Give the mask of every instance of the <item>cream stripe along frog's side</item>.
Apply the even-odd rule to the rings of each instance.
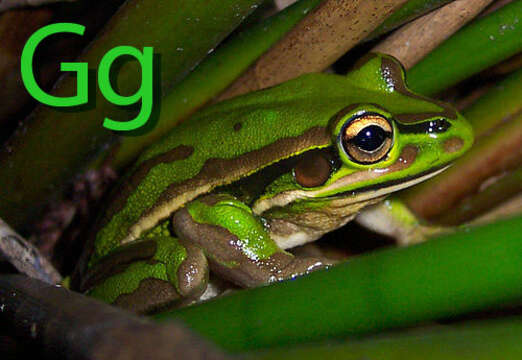
[[[106,301],[140,312],[149,312],[201,294],[206,288],[208,267],[221,276],[241,286],[250,287],[297,276],[328,265],[324,259],[295,257],[282,249],[315,240],[325,233],[344,225],[363,207],[381,200],[389,193],[415,184],[440,172],[471,146],[473,136],[469,124],[451,107],[412,93],[406,88],[403,69],[396,60],[383,54],[365,57],[347,76],[328,74],[309,74],[269,89],[245,95],[210,107],[176,128],[160,142],[148,149],[123,180],[98,224],[73,278],[76,288]]]

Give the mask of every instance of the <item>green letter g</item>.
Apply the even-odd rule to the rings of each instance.
[[[73,33],[79,35],[83,35],[85,30],[84,26],[72,23],[56,23],[44,27],[35,32],[28,40],[23,50],[21,58],[21,72],[23,82],[29,93],[38,101],[44,104],[57,107],[67,107],[81,105],[87,103],[88,99],[88,63],[69,63],[67,62],[61,63],[60,71],[73,71],[77,72],[77,95],[72,97],[58,97],[45,93],[38,85],[34,76],[32,64],[33,58],[36,48],[42,40],[51,35],[58,33]]]
[[[109,118],[104,119],[103,126],[111,130],[126,131],[134,130],[144,125],[152,114],[153,98],[153,47],[144,47],[142,52],[135,48],[130,46],[119,46],[106,53],[99,64],[98,73],[98,81],[101,92],[107,100],[116,105],[123,106],[133,105],[141,100],[141,109],[139,114],[134,119],[124,122],[116,121]],[[140,88],[133,95],[127,96],[122,96],[114,91],[111,85],[110,78],[110,71],[113,63],[119,56],[130,56],[135,58],[141,66],[142,72],[142,79]]]

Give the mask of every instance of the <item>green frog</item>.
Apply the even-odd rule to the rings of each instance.
[[[331,266],[330,260],[319,257],[297,257],[284,250],[319,239],[323,234],[345,225],[364,207],[382,201],[388,194],[416,184],[441,172],[470,147],[473,141],[472,129],[466,120],[449,105],[413,93],[406,87],[404,70],[398,61],[388,55],[370,54],[363,59],[345,76],[333,74],[308,74],[274,87],[245,95],[208,107],[176,128],[161,141],[144,152],[123,179],[96,225],[73,278],[73,287],[92,296],[139,313],[150,313],[200,296],[207,287],[209,271],[241,287],[253,287],[293,278]]]

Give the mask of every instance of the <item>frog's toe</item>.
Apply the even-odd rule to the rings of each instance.
[[[178,288],[180,295],[186,298],[195,298],[201,295],[206,289],[208,281],[208,264],[207,259],[201,248],[187,241],[183,243],[187,253],[186,259],[181,263],[177,271]]]
[[[120,307],[139,314],[147,314],[152,313],[175,306],[181,300],[181,296],[178,294],[177,290],[170,282],[159,279],[151,278],[140,280],[139,286],[132,293],[126,294],[127,293],[119,294],[112,304],[116,306]]]
[[[277,272],[272,280],[278,281],[288,279],[290,279],[307,274],[314,271],[327,268],[335,264],[333,260],[320,257],[292,257],[290,262],[285,266],[277,271]]]
[[[87,294],[101,300],[137,313],[147,313],[171,306],[180,300],[181,296],[173,283],[168,280],[167,267],[163,264],[158,262],[153,263],[149,260],[138,260],[127,265],[103,279],[100,279],[87,290]]]
[[[176,306],[188,300],[193,300],[205,291],[208,277],[208,264],[202,250],[191,243],[183,243],[174,237],[162,235],[158,230],[157,234],[153,233],[149,238],[123,246],[109,254],[98,263],[90,268],[81,289],[90,295],[104,301],[137,313],[149,313]]]

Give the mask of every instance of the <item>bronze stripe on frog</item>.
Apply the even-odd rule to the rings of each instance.
[[[443,133],[447,131],[451,126],[449,122],[443,119],[436,119],[429,121],[424,121],[420,123],[410,124],[409,125],[397,122],[397,127],[402,134],[434,134]]]
[[[128,235],[121,243],[126,243],[133,240],[143,232],[153,227],[160,221],[166,218],[174,211],[185,203],[214,188],[221,185],[229,184],[262,169],[260,165],[268,166],[278,161],[314,148],[325,147],[331,143],[330,135],[325,127],[313,127],[298,136],[280,139],[271,144],[244,154],[236,158],[230,159],[214,158],[206,160],[198,174],[192,178],[169,186],[160,196],[154,206],[142,213],[136,224],[131,227]]]
[[[393,89],[401,94],[409,97],[434,103],[444,110],[440,112],[422,113],[414,113],[398,114],[394,117],[400,122],[406,124],[414,122],[418,122],[424,120],[437,117],[445,117],[453,119],[457,118],[456,110],[448,104],[411,92],[407,87],[403,76],[404,71],[401,65],[387,57],[383,57],[381,63],[381,72],[386,81],[387,85],[393,87]]]
[[[103,227],[113,216],[124,208],[128,198],[139,184],[146,176],[153,167],[161,163],[170,163],[186,159],[191,156],[194,150],[193,146],[180,145],[167,152],[151,158],[141,163],[129,177],[122,179],[121,185],[117,189],[112,196],[112,201],[108,201],[111,205],[107,210],[104,217],[99,226]]]
[[[92,231],[87,240],[85,246],[84,251],[78,262],[76,269],[72,276],[72,288],[80,288],[79,280],[85,277],[85,271],[87,271],[89,258],[94,249],[95,241],[98,230],[102,228],[111,220],[113,216],[124,208],[128,198],[132,193],[134,189],[148,173],[152,167],[159,163],[166,163],[186,159],[193,153],[193,147],[184,145],[181,145],[169,151],[145,161],[138,166],[130,176],[122,178],[118,187],[113,191],[109,197],[109,203],[111,204],[101,218],[96,221],[95,227],[95,231]]]
[[[409,123],[407,123],[396,121],[397,127],[401,133],[416,134],[429,134],[444,133],[451,127],[451,123],[442,118],[434,119],[427,121],[427,119],[433,118],[435,113],[414,113],[410,114],[397,115],[402,116],[406,115],[411,116]],[[330,122],[329,129],[334,129],[337,125],[339,121],[343,120],[344,116],[363,104],[361,103],[357,103],[346,107],[334,117],[333,121]],[[375,107],[384,111],[382,112],[387,112],[387,110],[375,104],[370,104]],[[415,123],[411,123],[415,120],[416,119]],[[394,116],[395,119],[398,116]],[[437,114],[436,116],[441,116]]]

